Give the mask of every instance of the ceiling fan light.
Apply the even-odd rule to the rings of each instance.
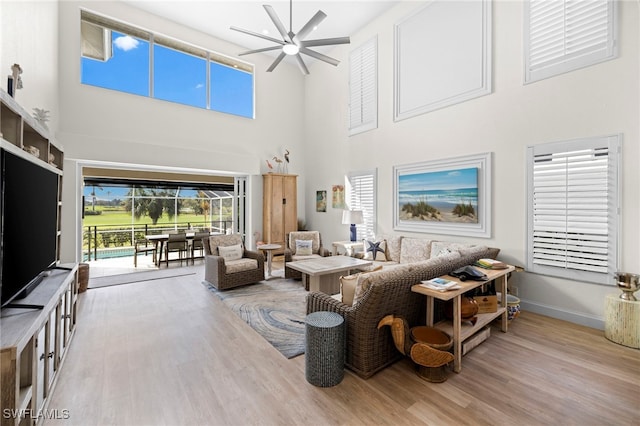
[[[285,44],[282,49],[285,54],[290,55],[295,55],[299,53],[299,48],[297,45],[293,44]]]

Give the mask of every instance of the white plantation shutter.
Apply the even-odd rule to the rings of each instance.
[[[356,134],[377,128],[377,36],[370,40],[351,52],[349,59],[350,63],[349,74],[349,134],[352,135]]]
[[[373,239],[375,237],[376,223],[376,170],[363,172],[348,174],[348,181],[347,196],[349,209],[354,210],[362,210],[363,214],[364,224],[356,224],[357,232],[357,240],[361,240],[365,238]]]
[[[617,262],[618,228],[618,186],[619,136],[605,137],[545,144],[528,148],[529,219],[528,224],[528,270],[532,272],[603,284],[612,284]]]
[[[617,57],[616,28],[617,3],[613,0],[532,0],[525,3],[524,24],[525,84],[591,65]]]

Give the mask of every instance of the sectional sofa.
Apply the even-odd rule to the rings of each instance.
[[[426,314],[424,297],[411,291],[411,286],[421,281],[447,274],[457,268],[471,264],[482,258],[496,258],[499,252],[498,248],[396,236],[385,237],[385,261],[380,258],[373,262],[378,266],[383,266],[379,270],[358,274],[353,304],[344,303],[340,298],[318,292],[308,293],[306,300],[306,313],[321,311],[337,312],[344,317],[347,328],[346,355],[345,361],[346,367],[362,377],[367,378],[403,357],[395,347],[388,328],[378,329],[378,322],[385,316],[391,314],[406,318],[411,326],[425,324]]]

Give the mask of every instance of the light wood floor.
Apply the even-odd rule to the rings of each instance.
[[[465,356],[461,374],[449,373],[448,381],[438,384],[427,383],[415,375],[410,361],[401,361],[365,381],[347,371],[343,383],[331,388],[317,388],[305,381],[304,355],[287,360],[226,307],[202,285],[203,266],[196,266],[197,275],[95,289],[81,294],[77,329],[48,408],[69,411],[70,419],[44,421],[45,425],[181,425],[193,424],[230,425],[526,425],[638,425],[640,417],[640,351],[617,345],[605,339],[600,331],[525,312],[512,322],[508,334],[493,328],[491,338]]]

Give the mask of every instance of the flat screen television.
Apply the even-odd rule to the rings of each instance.
[[[1,160],[0,212],[1,216],[0,260],[1,306],[3,307],[15,300],[26,297],[42,280],[44,271],[56,265],[57,257],[58,174],[33,162],[5,150],[0,150]]]

